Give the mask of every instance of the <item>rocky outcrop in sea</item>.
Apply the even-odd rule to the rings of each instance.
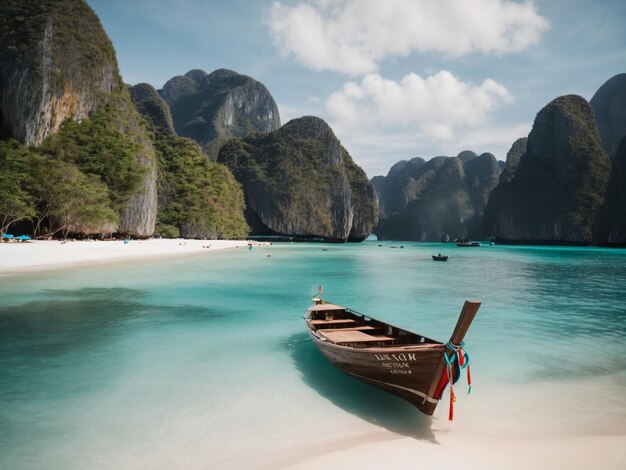
[[[464,151],[455,157],[435,157],[428,161],[418,158],[396,163],[385,176],[376,176],[372,180],[378,194],[380,217],[379,222],[373,231],[381,239],[436,241],[458,238],[469,238],[475,236],[480,229],[482,214],[490,194],[498,182],[499,168],[495,157],[489,153],[484,153],[479,156],[473,151]]]
[[[521,157],[516,171],[509,181],[503,181],[491,194],[485,214],[484,230],[487,234],[506,241],[529,243],[592,243],[593,231],[599,209],[603,203],[610,171],[610,162],[601,146],[591,106],[584,98],[573,95],[556,98],[538,113],[529,136],[525,152]]]
[[[227,165],[244,188],[247,221],[253,235],[269,235],[302,238],[319,238],[331,241],[360,241],[368,236],[377,219],[376,197],[374,189],[362,169],[357,166],[326,123],[319,118],[307,116],[289,122],[279,129],[266,135],[255,135],[240,139],[233,139],[220,149],[218,161]]]

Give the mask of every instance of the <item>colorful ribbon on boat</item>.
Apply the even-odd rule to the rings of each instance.
[[[445,346],[454,353],[449,357],[446,352],[444,355],[447,365],[446,371],[448,380],[450,384],[450,396],[449,421],[453,421],[454,409],[454,402],[457,400],[454,392],[453,385],[460,377],[462,369],[467,369],[468,389],[468,395],[471,391],[471,376],[469,362],[469,356],[465,350],[465,343],[463,342],[459,345],[455,345],[450,341]],[[455,372],[459,372],[456,375]]]

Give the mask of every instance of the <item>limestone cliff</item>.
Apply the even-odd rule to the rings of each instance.
[[[244,137],[253,132],[267,133],[280,128],[279,111],[269,91],[259,82],[247,76],[225,69],[219,69],[210,74],[200,70],[191,70],[187,74],[175,77],[168,81],[159,92],[170,107],[176,132],[181,136],[192,138],[204,148],[211,159],[215,159],[221,145],[231,137]]]
[[[152,125],[169,133],[174,133],[174,127],[173,120],[171,113],[167,104],[152,85],[145,83],[141,83],[136,85],[128,87],[132,100],[139,113],[145,117]]]
[[[246,202],[246,217],[254,235],[280,235],[307,238],[319,237],[335,241],[360,241],[368,236],[377,218],[375,193],[363,170],[354,163],[331,129],[323,120],[313,117],[303,117],[291,121],[278,130],[265,135],[256,135],[241,139],[233,139],[221,148],[218,159],[229,167],[243,186]]]
[[[36,1],[4,0],[0,9],[0,138],[12,137],[29,146],[37,146],[58,132],[63,123],[69,121],[84,122],[97,111],[104,109],[111,113],[109,121],[118,129],[120,139],[127,139],[135,148],[135,161],[144,167],[144,178],[121,211],[119,228],[101,227],[105,231],[118,230],[124,233],[137,236],[152,235],[156,213],[156,170],[154,152],[119,74],[114,49],[95,14],[83,0],[40,0]],[[93,227],[84,227],[84,231],[93,231]]]
[[[44,0],[25,2],[18,0],[4,0],[0,13],[1,34],[0,41],[0,121],[1,138],[12,137],[30,146],[37,146],[49,135],[54,134],[66,119],[81,120],[98,107],[102,98],[121,88],[122,84],[117,68],[114,51],[111,43],[92,10],[82,1],[66,0],[62,1]]]
[[[626,246],[626,137],[624,137],[613,159],[613,163],[605,199],[605,204],[600,212],[599,225],[597,232],[597,242],[602,244]]]
[[[157,213],[157,163],[153,144],[147,134],[145,129],[141,124],[140,119],[130,99],[118,99],[116,109],[118,116],[127,115],[127,119],[121,119],[116,123],[118,130],[136,145],[135,159],[145,170],[145,176],[139,186],[121,212],[118,232],[137,237],[150,237],[154,232]]]
[[[505,166],[500,175],[499,182],[504,183],[510,182],[513,178],[518,167],[521,156],[525,153],[527,144],[527,137],[516,139],[511,148],[507,153]]]
[[[592,243],[592,232],[598,211],[603,201],[610,170],[610,163],[601,146],[591,107],[585,99],[573,94],[555,99],[538,113],[529,136],[526,150],[520,159],[518,167],[512,179],[499,185],[492,193],[485,214],[485,232],[498,238],[510,241],[527,242]]]
[[[595,118],[597,127],[603,147],[608,156],[612,158],[615,154],[621,141],[626,134],[626,73],[622,73],[611,78],[600,87],[591,99],[590,103],[595,114]]]
[[[485,207],[492,190],[497,186],[499,172],[497,160],[493,154],[486,152],[475,158],[464,163],[465,177],[465,182],[468,188],[468,191],[476,217],[480,218]]]
[[[380,221],[373,231],[380,239],[393,239],[431,241],[438,241],[443,239],[472,237],[479,230],[483,211],[490,193],[497,184],[499,171],[497,161],[491,153],[485,153],[479,156],[471,151],[463,151],[456,157],[435,157],[428,161],[418,158],[399,162],[392,167],[386,177],[378,176],[372,180],[376,188],[379,201]]]

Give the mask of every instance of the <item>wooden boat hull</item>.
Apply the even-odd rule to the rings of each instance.
[[[304,317],[309,334],[317,348],[338,369],[355,378],[406,400],[428,415],[433,414],[448,382],[448,365],[458,360],[459,349],[463,339],[480,305],[480,301],[466,301],[449,343],[445,344],[418,334],[410,332],[341,306],[314,299],[314,304]]]
[[[322,340],[309,331],[314,343],[323,355],[336,367],[343,372],[359,380],[397,396],[409,402],[428,415],[432,415],[439,400],[433,397],[428,397],[427,392],[433,380],[433,376],[439,363],[442,359],[445,346],[441,344],[431,345],[409,349],[397,350],[383,348],[362,350],[338,346]]]

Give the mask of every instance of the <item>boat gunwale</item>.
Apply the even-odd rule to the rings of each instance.
[[[395,351],[400,351],[404,352],[409,351],[413,351],[423,349],[437,349],[441,348],[443,352],[445,348],[445,343],[421,343],[403,346],[395,346],[381,347],[377,346],[358,348],[350,346],[346,346],[335,343],[320,336],[316,335],[314,331],[308,328],[308,332],[312,337],[313,340],[324,344],[334,348],[365,354],[368,353],[387,353]]]
[[[346,311],[349,314],[359,316],[364,319],[366,318],[390,327],[427,340],[422,343],[408,344],[403,346],[399,345],[398,346],[392,345],[384,347],[376,346],[368,346],[359,348],[337,344],[326,338],[318,334],[316,329],[312,328],[310,314],[312,310],[308,310],[304,317],[308,332],[312,337],[315,340],[338,349],[347,350],[362,353],[372,353],[389,352],[393,350],[405,351],[409,350],[432,349],[445,349],[445,343],[433,339],[377,319],[368,315],[356,311],[350,308],[336,304],[332,304]]]

